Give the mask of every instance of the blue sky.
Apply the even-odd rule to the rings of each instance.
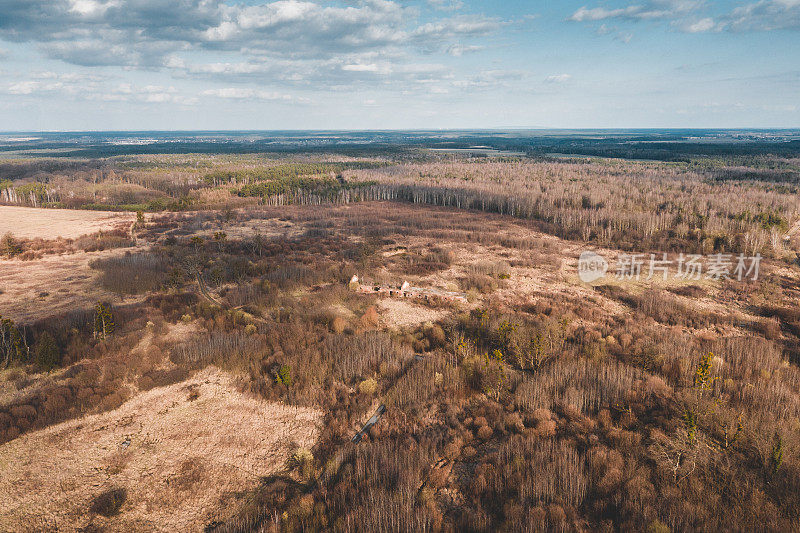
[[[572,1],[370,0],[341,1],[253,0],[0,0],[0,130],[279,129],[551,128],[680,127],[721,128],[752,127],[800,127],[800,0],[715,1],[711,0]]]

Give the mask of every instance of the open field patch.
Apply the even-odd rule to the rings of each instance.
[[[378,300],[377,305],[381,319],[387,326],[401,328],[415,326],[428,322],[434,322],[442,318],[448,313],[444,310],[432,309],[396,298],[386,298]]]
[[[110,212],[83,210],[48,209],[12,206],[0,206],[0,235],[10,232],[18,238],[35,239],[75,238],[100,231],[105,231],[128,227],[135,219],[135,214],[123,212]]]
[[[4,238],[0,247],[0,384],[0,531],[376,531],[653,531],[800,530],[800,337],[797,182],[787,176],[798,163],[767,157],[728,157],[667,162],[537,157],[477,158],[424,152],[390,152],[380,162],[346,161],[335,155],[286,154],[280,161],[258,155],[197,155],[15,164],[4,195],[39,206],[25,191],[45,195],[52,206],[146,210],[135,226],[65,239]],[[758,276],[718,276],[725,258],[759,264]]]
[[[212,367],[183,382],[141,393],[116,410],[71,421],[22,436],[0,447],[0,494],[0,531],[76,530],[91,524],[119,531],[200,531],[206,523],[225,517],[234,492],[254,487],[260,477],[281,471],[291,453],[299,447],[310,448],[315,442],[322,413],[314,409],[289,407],[244,396],[236,390],[233,377]],[[102,509],[90,510],[99,496],[115,489],[124,501],[111,517],[103,516]]]
[[[108,300],[117,303],[132,301],[130,298],[124,299],[104,289],[98,281],[100,272],[90,267],[90,263],[95,260],[122,257],[125,253],[124,248],[99,252],[70,254],[66,255],[49,255],[28,261],[10,260],[0,260],[0,315],[18,321],[26,322],[78,308],[92,306],[99,300]]]

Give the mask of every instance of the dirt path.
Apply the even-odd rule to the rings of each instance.
[[[213,297],[209,291],[201,273],[196,270],[195,275],[199,290],[200,294],[213,304],[221,307],[227,309],[228,307],[227,305]]]
[[[372,416],[364,425],[360,431],[353,437],[352,442],[356,444],[360,442],[362,438],[364,433],[368,431],[371,427],[377,423],[385,412],[386,408],[385,404],[381,404]]]

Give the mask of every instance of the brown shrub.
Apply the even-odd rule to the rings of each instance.
[[[601,408],[611,406],[625,399],[627,394],[642,377],[642,372],[632,367],[618,362],[590,361],[582,358],[574,360],[558,360],[541,370],[533,377],[522,382],[515,392],[516,403],[520,408],[534,412],[539,409],[550,411],[554,406],[572,406],[582,413],[597,413]]]
[[[378,324],[379,318],[377,310],[375,306],[370,306],[361,317],[361,323],[363,327],[376,327]]]
[[[707,292],[704,288],[697,285],[681,285],[676,287],[671,287],[667,289],[670,292],[677,295],[692,298],[701,298],[706,296]]]
[[[498,286],[497,280],[486,275],[482,274],[469,274],[459,279],[459,285],[462,291],[466,291],[475,290],[483,294],[487,294],[493,292]]]
[[[145,391],[153,388],[166,386],[186,380],[189,376],[188,370],[180,367],[176,367],[171,369],[154,369],[147,372],[138,379],[137,385],[139,389]]]
[[[132,254],[128,253],[121,257],[96,260],[91,263],[91,267],[102,271],[100,282],[105,289],[120,294],[138,294],[152,292],[160,288],[166,280],[167,262],[159,256],[149,253]]]
[[[127,489],[118,487],[105,490],[94,498],[89,508],[90,512],[107,517],[111,517],[117,515],[120,511],[127,498]]]
[[[487,487],[491,495],[500,498],[509,491],[516,496],[521,503],[527,506],[539,503],[553,503],[576,507],[582,504],[588,493],[590,484],[587,470],[586,457],[569,442],[548,440],[544,442],[526,437],[513,436],[500,447],[494,467],[487,476]]]
[[[443,330],[440,326],[436,325],[432,325],[432,326],[425,328],[424,334],[427,339],[429,343],[430,348],[434,349],[440,347],[444,345],[446,340],[446,336]]]
[[[343,333],[346,329],[347,325],[346,321],[340,316],[336,316],[331,320],[330,325],[331,330],[333,333],[338,335]]]
[[[15,419],[20,420],[25,420],[32,421],[36,417],[37,413],[36,408],[31,405],[19,405],[17,406],[11,407],[10,413]]]
[[[775,340],[780,338],[781,332],[780,322],[776,317],[759,320],[755,325],[755,329],[763,335],[767,340]]]
[[[92,403],[98,404],[98,411],[109,411],[119,407],[126,401],[126,396],[121,392],[117,391],[101,398],[94,399]]]

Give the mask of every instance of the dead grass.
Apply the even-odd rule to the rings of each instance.
[[[435,514],[461,507],[465,514],[446,526],[458,531],[482,523],[482,529],[565,529],[588,511],[587,526],[599,529],[622,501],[635,516],[670,515],[683,498],[697,506],[706,501],[700,477],[680,488],[661,479],[640,439],[651,428],[669,429],[684,420],[678,406],[698,352],[714,351],[715,385],[727,399],[719,412],[733,421],[739,408],[749,410],[747,431],[768,437],[797,417],[796,373],[781,350],[795,327],[794,298],[767,300],[769,308],[726,295],[742,289],[709,283],[685,291],[681,285],[609,280],[605,291],[578,281],[577,259],[585,244],[542,235],[536,228],[503,217],[406,206],[367,203],[343,207],[285,207],[234,213],[231,218],[212,213],[165,215],[142,232],[159,243],[176,236],[164,249],[176,254],[186,252],[188,236],[202,232],[204,243],[190,246],[227,268],[238,268],[234,259],[249,258],[255,267],[214,286],[228,302],[251,305],[255,324],[236,323],[236,314],[181,300],[178,295],[153,296],[152,303],[174,319],[189,317],[172,328],[157,320],[114,354],[131,362],[171,353],[162,366],[139,365],[122,385],[148,390],[116,410],[26,434],[0,448],[0,494],[0,531],[26,529],[197,530],[238,506],[269,522],[273,509],[287,530],[337,528],[336,512],[361,529],[388,529],[389,518],[422,527],[448,519]],[[297,487],[283,478],[248,494],[259,476],[275,472],[295,447],[309,448],[320,413],[243,398],[227,374],[209,369],[189,380],[189,370],[211,364],[248,373],[247,391],[304,405],[326,405],[326,430],[314,449],[315,463],[296,461],[307,478],[313,466],[329,478],[314,494],[298,495]],[[456,291],[462,278],[474,274],[492,280],[492,289],[434,310],[413,300],[379,299],[345,291],[352,273],[393,284],[408,280],[414,286]],[[327,461],[380,402],[390,406],[387,416],[365,436],[365,442],[332,462]],[[450,436],[459,435],[451,461],[464,445],[465,482],[447,478],[460,465],[432,466]],[[770,315],[770,343],[725,340],[742,323],[751,327]],[[632,462],[601,482],[591,457],[604,457],[606,445]],[[769,455],[770,438],[753,447],[743,438],[729,456],[735,466]],[[795,447],[787,437],[786,467],[770,484],[796,479]],[[720,307],[732,313],[723,323],[708,319],[701,312]],[[796,287],[796,268],[787,269],[774,287]],[[686,511],[670,527],[686,530],[698,512]],[[442,503],[443,487],[460,491],[460,504]],[[721,473],[729,480],[761,467],[748,467]],[[245,530],[249,521],[232,521],[221,531]],[[393,327],[412,330],[393,336],[374,328]],[[711,435],[721,429],[708,420],[699,431]],[[626,529],[646,529],[648,523],[635,518]],[[695,522],[716,530],[721,526],[707,518]],[[630,502],[644,502],[649,511],[636,511]],[[28,420],[21,404],[13,420]],[[621,501],[598,490],[630,495]],[[652,495],[656,490],[672,500],[663,503]],[[442,319],[442,327],[419,324]],[[553,522],[544,523],[545,504]],[[416,361],[411,350],[427,355]],[[601,249],[611,259],[617,251]],[[213,239],[218,230],[228,239]],[[747,507],[765,508],[756,500]],[[707,494],[719,494],[712,483]]]
[[[127,228],[135,219],[135,213],[58,209],[47,209],[11,206],[0,206],[0,235],[10,231],[15,237],[31,239],[40,238],[44,239],[67,238],[75,238],[100,231],[105,231],[123,227]]]
[[[127,301],[102,288],[98,280],[100,272],[90,268],[89,263],[94,260],[123,257],[125,249],[115,249],[100,252],[80,253],[65,255],[50,255],[29,261],[0,260],[0,315],[23,323],[58,314],[72,309],[90,306],[99,300],[108,300],[115,304]]]
[[[71,421],[23,436],[0,447],[0,494],[0,530],[23,531],[42,529],[75,530],[92,524],[118,531],[199,531],[209,522],[226,516],[235,491],[246,490],[256,485],[260,477],[278,472],[296,447],[312,448],[322,414],[315,409],[288,407],[246,397],[236,390],[233,377],[214,368],[208,368],[186,381],[140,394],[116,410]],[[126,497],[116,513],[106,517],[89,511],[97,499],[110,490],[126,490]]]
[[[427,322],[434,322],[439,320],[447,314],[446,310],[433,309],[418,305],[402,300],[394,298],[385,298],[377,301],[376,305],[378,309],[379,320],[388,327],[393,328],[399,328],[412,327]]]

